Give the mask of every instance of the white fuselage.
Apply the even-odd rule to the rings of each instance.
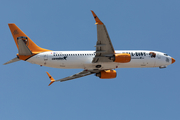
[[[166,67],[166,66],[171,64],[171,57],[161,52],[154,51],[136,50],[127,50],[125,51],[121,50],[117,50],[116,53],[127,53],[131,54],[131,61],[127,63],[110,62],[92,63],[92,61],[95,56],[95,51],[53,51],[40,53],[28,59],[27,61],[31,63],[49,67],[58,68],[74,68],[91,69],[96,69],[96,65],[101,65],[102,67],[97,69],[100,69],[106,69],[125,68],[137,68],[156,67]],[[155,57],[151,57],[149,53],[152,52],[156,53],[156,55]]]

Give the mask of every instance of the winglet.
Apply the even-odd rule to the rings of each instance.
[[[51,81],[49,85],[47,86],[49,86],[54,82],[55,82],[54,78],[47,72],[46,72],[49,77]]]
[[[103,24],[94,12],[91,10],[92,13],[96,22],[95,24],[101,24],[102,25]]]

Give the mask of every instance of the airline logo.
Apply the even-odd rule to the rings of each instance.
[[[65,57],[53,58],[51,59],[53,60],[67,60],[67,56],[63,56]]]
[[[20,33],[16,30],[14,30],[13,33],[15,35],[19,34]]]

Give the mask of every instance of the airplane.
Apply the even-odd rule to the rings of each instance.
[[[169,65],[175,62],[175,59],[165,53],[156,51],[142,50],[114,50],[112,43],[107,31],[106,27],[103,22],[99,19],[95,13],[91,10],[93,16],[95,20],[97,28],[97,41],[95,46],[96,50],[94,51],[54,51],[47,49],[42,48],[38,46],[22,31],[13,23],[8,24],[13,37],[15,42],[18,49],[17,57],[3,64],[4,65],[22,60],[29,62],[33,64],[37,64],[41,66],[53,67],[54,68],[60,68],[73,69],[80,68],[84,70],[80,72],[71,76],[56,80],[47,72],[46,72],[48,76],[51,81],[49,87],[52,83],[60,81],[61,82],[70,80],[86,76],[93,74],[98,77],[102,79],[109,79],[116,78],[116,73],[115,68],[150,68],[154,67],[165,68]]]

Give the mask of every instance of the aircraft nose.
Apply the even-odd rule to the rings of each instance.
[[[172,63],[171,63],[172,65],[175,61],[175,59],[171,57]]]

